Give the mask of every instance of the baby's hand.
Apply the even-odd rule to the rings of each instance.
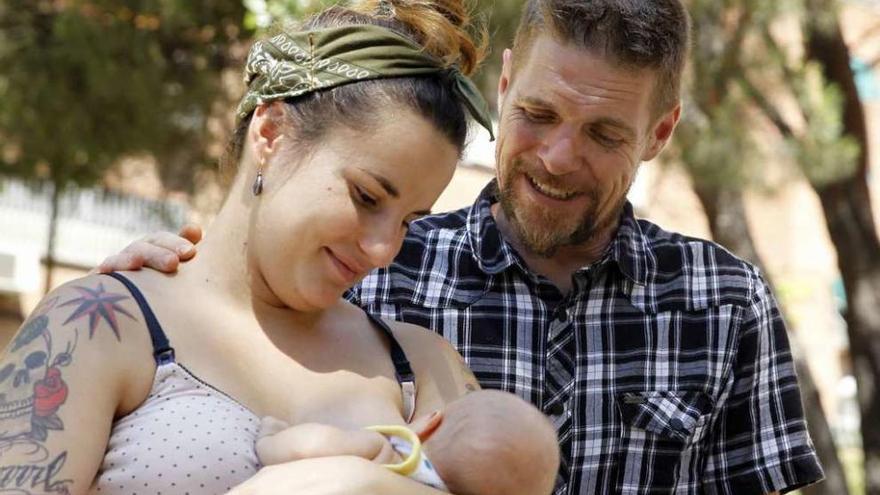
[[[291,426],[285,422],[269,416],[262,420],[255,450],[262,465],[266,466],[312,458],[351,455],[383,463],[387,463],[394,459],[394,452],[383,436],[375,432],[364,430],[346,430],[328,425],[316,423],[307,423]]]
[[[262,417],[258,434],[258,442],[261,438],[272,436],[282,431],[291,427],[289,423],[270,416]]]
[[[332,426],[315,423],[306,423],[292,426],[281,420],[271,417],[264,417],[261,423],[255,450],[262,465],[267,466],[306,459],[336,455],[345,455],[340,450],[347,439],[347,432]]]
[[[260,463],[264,466],[279,464],[289,461],[296,460],[291,458],[294,453],[285,450],[282,438],[278,434],[288,428],[290,424],[275,418],[267,416],[262,419],[255,448]]]

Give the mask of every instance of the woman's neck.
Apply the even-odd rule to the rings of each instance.
[[[228,198],[206,233],[204,240],[199,243],[196,257],[182,266],[178,277],[197,287],[206,289],[223,300],[250,311],[255,311],[262,306],[279,308],[286,307],[268,287],[249,253],[248,244],[249,233],[251,224],[252,196],[233,192]],[[241,190],[235,184],[232,190]]]

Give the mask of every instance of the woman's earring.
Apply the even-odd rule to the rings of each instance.
[[[252,187],[252,191],[254,196],[259,196],[263,189],[263,175],[262,171],[265,163],[265,159],[261,159],[261,160],[257,175],[254,182]]]

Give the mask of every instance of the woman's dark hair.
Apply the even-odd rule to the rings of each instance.
[[[401,105],[426,118],[459,149],[463,148],[467,134],[467,112],[453,90],[453,80],[445,71],[437,75],[368,80],[339,86],[286,101],[287,114],[296,130],[296,143],[307,148],[316,143],[332,126],[343,125],[355,129],[368,129],[378,124],[377,119],[384,107]],[[333,6],[295,26],[281,28],[274,31],[308,30],[353,25],[377,25],[393,30],[424,47],[425,51],[443,61],[446,66],[456,65],[463,74],[469,75],[477,68],[485,52],[484,30],[471,28],[469,13],[462,0],[382,0],[384,15],[379,15],[380,0],[362,0],[347,6]],[[222,166],[234,170],[240,159],[252,114],[239,122],[228,144]]]

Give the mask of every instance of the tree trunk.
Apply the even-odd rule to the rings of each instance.
[[[847,326],[853,370],[858,390],[857,394],[861,419],[861,432],[864,455],[865,486],[867,495],[880,495],[880,395],[878,391],[880,375],[880,247],[873,221],[867,223],[864,210],[869,210],[869,198],[864,178],[854,179],[816,189],[821,201],[827,226],[838,255],[838,265],[843,281],[847,300],[844,316]]]
[[[847,302],[844,317],[847,323],[854,374],[857,382],[864,456],[866,495],[880,495],[880,396],[877,392],[880,375],[880,242],[874,222],[867,177],[869,155],[866,120],[851,68],[849,50],[843,39],[838,18],[832,26],[808,26],[806,45],[806,57],[821,63],[826,80],[837,85],[843,93],[843,114],[844,134],[856,140],[861,147],[857,171],[853,176],[834,183],[813,185],[820,199],[830,237],[837,251],[838,265],[846,292]]]
[[[825,417],[821,403],[820,396],[805,358],[802,353],[794,352],[795,361],[805,414],[810,434],[825,472],[826,481],[800,490],[806,495],[845,495],[849,493],[845,475],[832,434],[829,423]],[[742,258],[758,267],[763,274],[768,284],[773,285],[769,274],[765,268],[757,251],[748,227],[743,198],[740,191],[720,191],[715,188],[702,186],[695,180],[695,191],[708,218],[710,230],[715,241]],[[784,308],[780,307],[780,311],[784,314]]]
[[[45,265],[46,272],[44,289],[44,293],[48,293],[53,287],[53,274],[55,263],[55,248],[58,222],[59,218],[60,200],[64,187],[53,181],[51,185],[50,212],[46,250]]]

